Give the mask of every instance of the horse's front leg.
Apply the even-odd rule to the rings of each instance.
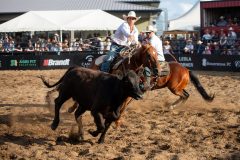
[[[120,113],[119,117],[115,122],[116,127],[118,127],[122,124],[121,117],[123,114],[123,113],[125,110],[128,104],[130,104],[130,103],[133,99],[134,98],[128,97],[121,106],[120,109]]]

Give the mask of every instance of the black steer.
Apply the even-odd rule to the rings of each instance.
[[[137,100],[141,98],[142,94],[141,90],[139,88],[139,79],[134,71],[128,71],[125,76],[121,79],[114,75],[102,72],[84,68],[80,67],[73,67],[68,69],[64,76],[55,84],[51,85],[42,77],[40,77],[45,85],[50,88],[56,86],[59,92],[59,96],[55,100],[55,116],[51,127],[54,131],[57,128],[60,120],[59,116],[59,112],[61,107],[64,102],[71,98],[78,102],[79,106],[75,113],[75,118],[78,123],[79,127],[80,138],[84,139],[83,138],[82,123],[81,117],[79,122],[78,117],[82,115],[86,110],[90,110],[93,117],[94,117],[94,121],[97,127],[97,131],[89,131],[90,134],[95,137],[100,133],[102,133],[100,139],[99,137],[98,143],[103,143],[105,135],[108,129],[112,122],[118,119],[120,115],[120,108],[122,104],[127,98],[127,97],[131,97]]]

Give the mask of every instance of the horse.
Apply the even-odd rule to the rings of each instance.
[[[204,88],[200,82],[197,76],[190,70],[185,67],[184,67],[179,63],[175,60],[176,61],[168,62],[170,70],[169,74],[165,76],[152,77],[151,80],[152,87],[151,90],[155,90],[160,89],[167,87],[173,94],[179,96],[179,99],[178,99],[171,104],[170,103],[169,109],[173,109],[177,106],[185,102],[189,98],[189,94],[185,89],[189,83],[190,80],[205,101],[211,102],[215,99],[215,94],[209,95]],[[119,125],[121,120],[120,119],[127,105],[123,105],[123,106],[120,111],[120,117],[117,122],[118,123],[115,123]]]

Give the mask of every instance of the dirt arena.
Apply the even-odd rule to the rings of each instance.
[[[72,104],[71,100],[62,108],[60,125],[56,131],[50,130],[50,125],[53,118],[53,108],[46,107],[45,96],[48,90],[36,76],[43,75],[50,79],[50,82],[55,82],[64,74],[65,70],[47,70],[45,71],[0,71],[0,155],[0,159],[16,159],[53,160],[57,159],[65,160],[86,159],[139,160],[143,159],[168,160],[223,160],[227,159],[232,160],[240,160],[240,73],[224,72],[196,72],[202,84],[209,93],[215,93],[216,99],[211,103],[205,102],[198,93],[191,83],[188,85],[187,89],[191,96],[186,103],[170,111],[166,106],[176,100],[176,96],[172,94],[166,89],[158,90],[149,92],[144,95],[144,100],[134,101],[128,107],[124,115],[124,121],[122,126],[116,129],[113,124],[106,135],[105,144],[96,144],[98,138],[91,137],[86,130],[95,129],[93,120],[88,111],[83,118],[86,142],[74,143],[68,140],[70,130],[76,133],[76,127],[73,114],[67,113],[68,106]]]

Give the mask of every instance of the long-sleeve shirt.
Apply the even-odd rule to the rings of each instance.
[[[161,38],[159,38],[154,34],[150,39],[150,41],[149,41],[152,46],[156,49],[158,56],[158,60],[161,61],[165,61],[165,58],[163,52],[162,41],[159,39]]]
[[[137,43],[138,43],[138,33],[139,35],[138,29],[134,26],[133,30],[134,31],[130,32],[130,27],[127,22],[125,22],[119,26],[114,35],[113,40],[116,43],[120,45],[122,45],[127,46],[128,42],[128,37],[131,35],[135,36],[134,37],[134,42],[133,40],[132,44]]]

